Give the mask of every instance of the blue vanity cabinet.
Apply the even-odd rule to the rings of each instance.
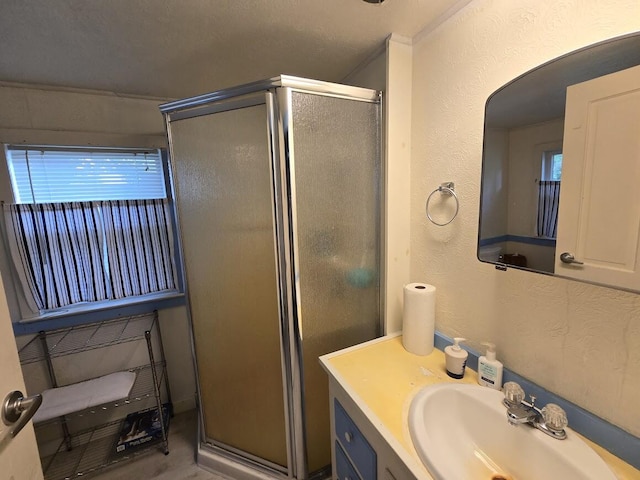
[[[334,431],[336,438],[336,463],[338,472],[338,476],[340,480],[348,480],[349,466],[356,470],[360,474],[356,477],[351,480],[358,478],[362,480],[376,480],[377,466],[377,457],[376,453],[364,436],[336,398],[334,398]],[[345,460],[350,465],[343,465]],[[342,453],[344,459],[340,458]]]
[[[333,474],[333,480],[416,480],[416,477],[393,450],[386,440],[367,418],[358,406],[338,384],[331,380],[330,389],[332,442]]]
[[[336,475],[338,479],[343,480],[356,480],[362,477],[358,474],[348,458],[347,458],[346,454],[338,441],[335,441],[335,463]]]

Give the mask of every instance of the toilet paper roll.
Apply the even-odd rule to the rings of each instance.
[[[436,288],[432,285],[421,283],[412,283],[404,286],[403,296],[404,300],[403,313],[403,332],[402,339],[404,348],[411,353],[419,355],[428,355],[433,351],[434,345],[435,323],[435,306]]]

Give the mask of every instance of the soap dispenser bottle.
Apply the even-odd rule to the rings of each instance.
[[[498,390],[502,388],[503,364],[496,359],[495,344],[489,342],[485,342],[481,344],[487,347],[486,355],[478,357],[478,384]]]
[[[455,336],[453,345],[450,345],[444,348],[447,375],[456,379],[460,379],[464,377],[465,370],[468,354],[468,352],[462,349],[459,344],[467,339]]]

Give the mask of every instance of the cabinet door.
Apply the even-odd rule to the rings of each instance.
[[[348,459],[339,442],[335,441],[336,465],[336,472],[338,480],[358,480],[361,478],[357,473],[352,465]]]
[[[640,290],[640,189],[640,75],[640,66],[571,86],[567,91],[562,177],[555,271],[558,275],[634,290]],[[562,262],[560,256],[566,252],[584,264]]]
[[[376,453],[360,430],[349,416],[337,399],[334,399],[334,411],[335,435],[349,457],[364,480],[376,480],[377,462],[377,457]]]

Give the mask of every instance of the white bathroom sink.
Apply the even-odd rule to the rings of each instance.
[[[528,425],[511,426],[507,421],[502,392],[480,386],[465,384],[440,384],[423,388],[412,401],[409,414],[409,428],[414,445],[423,463],[436,480],[536,480],[545,479],[616,480],[616,476],[592,449],[569,428],[566,440],[557,440]]]

